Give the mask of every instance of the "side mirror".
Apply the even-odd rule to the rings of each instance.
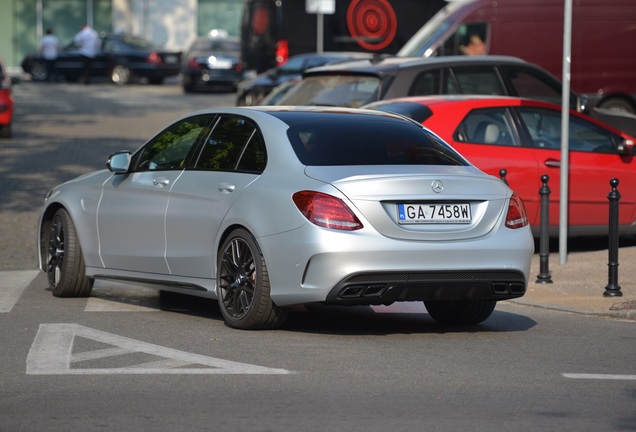
[[[618,147],[618,151],[621,156],[627,156],[631,155],[634,148],[634,141],[631,139],[623,139],[621,143],[619,143]]]
[[[123,151],[112,154],[109,158],[106,164],[108,169],[112,172],[118,174],[127,173],[129,169],[131,160],[131,153],[127,151]]]
[[[576,101],[577,103],[576,109],[578,112],[585,113],[589,114],[590,109],[590,105],[589,98],[587,95],[577,95]]]

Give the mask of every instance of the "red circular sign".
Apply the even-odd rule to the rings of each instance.
[[[253,33],[257,35],[263,35],[267,31],[269,24],[269,15],[267,10],[263,8],[256,8],[253,13],[252,20],[251,24]]]
[[[350,34],[360,46],[368,50],[381,50],[390,44],[393,40],[397,31],[397,18],[394,10],[388,0],[352,0],[347,11],[347,23]]]

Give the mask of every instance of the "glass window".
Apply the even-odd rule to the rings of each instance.
[[[509,118],[506,113],[507,109],[503,107],[492,109],[480,109],[471,111],[462,122],[456,131],[454,139],[460,142],[480,144],[505,145],[510,146],[515,145],[510,124]]]
[[[516,91],[517,96],[526,98],[543,100],[549,102],[557,104],[561,104],[561,85],[556,79],[552,79],[537,71],[530,69],[525,69],[514,66],[501,66],[506,73]]]
[[[386,119],[380,117],[362,121],[351,122],[344,120],[330,120],[301,122],[289,129],[288,134],[295,152],[301,162],[306,165],[323,166],[354,165],[466,165],[465,161],[445,143],[421,127],[414,124]]]
[[[505,89],[494,66],[488,67],[453,67],[452,71],[459,85],[462,94],[498,95],[506,95]]]
[[[226,171],[240,169],[250,171],[261,171],[264,166],[265,160],[264,147],[254,124],[246,118],[235,116],[222,116],[217,121],[203,148],[196,164],[196,169]],[[240,160],[243,165],[238,165]]]
[[[354,107],[358,107],[377,100],[381,82],[378,77],[362,75],[324,75],[319,76],[311,76],[304,79],[279,101],[278,105],[316,105]]]
[[[603,153],[617,153],[617,144],[621,141],[621,137],[603,128],[576,116],[570,116],[569,127],[569,150],[576,151]],[[561,112],[544,109],[521,107],[519,111],[521,116],[535,147],[554,149],[561,149]]]
[[[441,83],[441,70],[432,70],[423,72],[416,76],[409,92],[409,96],[434,95],[440,94]]]
[[[194,116],[176,123],[160,133],[148,143],[135,155],[136,167],[137,171],[182,169],[186,167],[186,159],[200,139],[209,132],[209,126],[212,116]]]

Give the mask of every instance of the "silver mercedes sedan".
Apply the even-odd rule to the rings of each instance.
[[[89,296],[95,279],[123,280],[150,285],[159,289],[217,299],[226,324],[239,329],[270,329],[282,326],[292,305],[319,303],[350,305],[384,305],[399,301],[423,301],[432,319],[445,324],[477,324],[491,316],[497,301],[524,296],[534,245],[522,200],[502,181],[479,171],[437,136],[414,121],[389,113],[341,108],[274,107],[212,108],[183,117],[152,138],[135,152],[122,151],[109,156],[106,169],[86,174],[52,189],[46,197],[39,223],[38,240],[40,269],[47,274],[52,294],[59,297]]]

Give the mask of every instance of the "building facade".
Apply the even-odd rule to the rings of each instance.
[[[171,49],[184,50],[196,36],[205,34],[215,28],[225,29],[230,35],[239,36],[243,0],[0,0],[0,56],[9,68],[17,68],[25,55],[35,51],[39,40],[47,28],[51,28],[64,46],[68,44],[84,23],[88,23],[100,32],[123,32],[138,35]]]

